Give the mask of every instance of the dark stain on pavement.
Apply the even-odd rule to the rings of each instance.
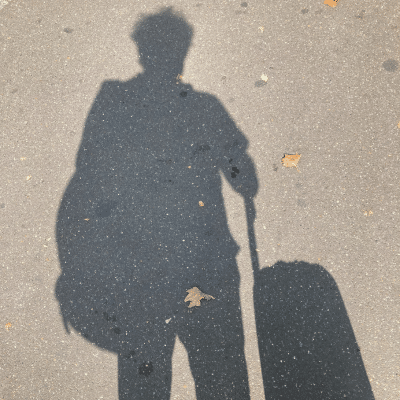
[[[146,362],[141,365],[140,364],[139,371],[139,375],[144,375],[142,376],[148,377],[153,371],[153,366],[152,362]]]
[[[240,171],[239,170],[237,167],[232,167],[231,177],[234,178],[236,178],[237,174],[239,174]]]
[[[104,201],[99,204],[95,212],[96,216],[97,216],[101,218],[106,218],[111,216],[111,214],[112,210],[116,208],[117,204],[117,202],[113,201]]]
[[[106,312],[103,312],[103,316],[106,321],[110,321],[115,322],[117,321],[117,319],[115,315],[113,316],[108,316],[110,315]]]
[[[363,20],[361,19],[363,19],[365,14],[365,10],[362,10],[360,14],[355,16],[355,18]]]
[[[133,350],[130,351],[130,352],[125,355],[126,360],[127,359],[131,359],[135,356],[136,352]]]
[[[257,88],[265,86],[267,83],[267,82],[263,80],[259,80],[255,82],[255,87],[257,87]]]
[[[302,15],[303,14],[307,14],[309,11],[309,9],[305,8],[301,10]]]
[[[73,30],[72,28],[67,28],[69,27],[65,28],[64,29],[63,31],[68,34],[70,34],[74,31]]]
[[[307,203],[304,201],[306,200],[300,199],[297,200],[297,205],[303,208],[307,207]]]
[[[393,59],[387,59],[382,65],[385,70],[389,72],[393,72],[397,71],[398,67],[398,61]]]

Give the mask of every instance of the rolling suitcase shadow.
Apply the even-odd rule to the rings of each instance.
[[[254,273],[254,302],[257,332],[265,395],[268,400],[282,399],[311,400],[350,398],[360,400],[373,400],[374,396],[366,372],[361,355],[342,297],[333,277],[320,265],[297,261],[286,263],[281,261],[270,267],[260,269],[256,252],[255,239],[252,221],[254,206],[248,207],[249,237]]]

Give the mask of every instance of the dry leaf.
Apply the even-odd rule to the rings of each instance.
[[[87,221],[91,220],[88,218],[83,219],[86,221]]]
[[[22,161],[26,160],[26,157],[21,157],[20,160]],[[400,123],[399,122],[399,124],[400,124]]]
[[[26,177],[27,182],[28,181],[33,177],[30,175]]]
[[[204,206],[204,203],[201,201],[199,201],[199,206],[202,207]]]
[[[261,33],[263,33],[265,28],[262,26],[261,26],[258,28]]]
[[[297,165],[301,157],[301,154],[296,154],[298,153],[294,154],[284,154],[286,155],[282,158],[281,162],[285,167],[290,168],[294,167],[299,171],[298,167]]]
[[[324,3],[325,4],[326,4],[332,7],[336,7],[339,0],[325,0]]]
[[[197,306],[201,306],[201,300],[203,299],[207,300],[216,299],[212,296],[206,294],[200,291],[197,287],[194,287],[186,291],[188,294],[185,299],[184,301],[187,302],[189,301],[190,303],[187,308],[191,308]]]
[[[400,130],[400,120],[397,126]]]
[[[6,330],[8,331],[12,326],[12,325],[9,321],[5,326]]]
[[[265,82],[269,81],[268,80],[268,76],[264,74],[261,75],[261,80]]]

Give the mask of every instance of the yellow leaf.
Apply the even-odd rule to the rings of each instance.
[[[297,165],[301,157],[301,154],[296,154],[298,153],[294,154],[284,154],[286,155],[282,158],[281,162],[285,167],[290,168],[295,167],[293,168],[297,168],[298,172],[299,170]]]
[[[324,3],[325,4],[326,4],[332,7],[336,7],[339,0],[325,0]]]
[[[206,294],[200,291],[197,287],[194,287],[186,291],[188,294],[185,299],[184,301],[186,302],[190,302],[190,303],[187,308],[191,308],[197,306],[201,306],[201,300],[203,299],[207,300],[216,299],[212,296]]]

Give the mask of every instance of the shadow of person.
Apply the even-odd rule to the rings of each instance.
[[[239,299],[239,276],[235,258],[238,248],[228,229],[221,189],[221,174],[243,198],[253,199],[257,191],[257,181],[254,166],[246,152],[247,142],[219,101],[209,94],[197,92],[189,85],[181,82],[184,60],[191,41],[192,29],[184,19],[169,8],[142,18],[135,27],[132,36],[138,47],[143,72],[129,81],[108,81],[103,84],[88,115],[76,162],[76,170],[65,192],[59,209],[57,225],[57,241],[62,271],[56,286],[56,294],[67,331],[72,327],[89,341],[118,355],[119,399],[169,399],[171,380],[171,358],[175,339],[177,335],[187,349],[198,400],[216,398],[249,399],[248,379],[244,356],[244,342]],[[195,287],[215,298],[190,309],[185,301],[186,290]]]
[[[267,399],[329,400],[347,398],[361,400],[373,400],[374,396],[366,373],[359,348],[339,290],[332,276],[320,265],[303,262],[279,263],[255,273],[255,282],[254,295],[256,322],[265,393]]]

